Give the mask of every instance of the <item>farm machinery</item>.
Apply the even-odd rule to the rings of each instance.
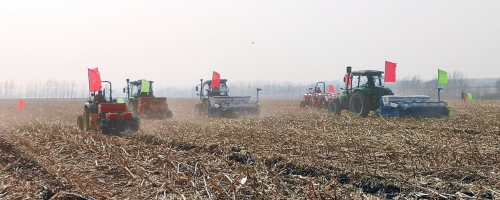
[[[94,97],[93,101],[89,96],[89,100],[85,103],[83,113],[77,117],[77,122],[79,129],[87,131],[93,130],[98,131],[102,134],[118,134],[125,131],[129,130],[133,131],[137,131],[139,127],[139,123],[138,119],[133,117],[131,112],[127,112],[127,105],[124,103],[118,103],[114,100],[112,98],[111,82],[107,81],[101,81],[109,83],[110,87],[109,96],[109,101],[106,101],[105,96],[100,93],[98,94],[92,93],[90,97]]]
[[[446,102],[438,101],[430,101],[430,97],[425,95],[403,96],[394,95],[392,90],[383,86],[383,71],[371,70],[363,70],[351,72],[351,67],[347,67],[347,73],[344,78],[345,88],[342,88],[341,96],[331,99],[328,105],[329,114],[340,115],[342,110],[349,110],[356,115],[366,118],[371,111],[375,111],[376,116],[406,117],[439,118],[449,116],[449,109]]]
[[[300,103],[300,107],[303,108],[307,106],[320,109],[322,108],[327,109],[328,107],[329,99],[337,97],[341,94],[337,93],[332,93],[326,92],[326,84],[323,82],[317,82],[314,88],[309,88],[309,92],[305,94],[303,94],[303,99]],[[322,91],[321,89],[321,85],[323,89]]]
[[[172,111],[168,108],[167,99],[166,97],[155,97],[153,91],[153,85],[154,81],[144,80],[130,81],[130,79],[126,79],[127,87],[123,88],[123,92],[127,94],[127,102],[129,110],[132,112],[134,117],[139,117],[149,119],[162,119],[169,118],[173,117]]]
[[[229,90],[227,84],[226,86],[227,79],[220,79],[220,83],[216,86],[212,84],[214,82],[211,80],[207,80],[203,83],[203,79],[200,79],[200,88],[196,86],[195,90],[199,92],[198,96],[199,96],[201,102],[195,105],[195,112],[200,115],[204,114],[213,116],[218,117],[235,118],[248,116],[253,117],[260,117],[260,105],[258,101],[258,96],[261,89],[257,87],[257,102],[251,102],[251,96],[229,96]]]

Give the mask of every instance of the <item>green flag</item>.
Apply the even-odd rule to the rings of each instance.
[[[448,76],[447,72],[442,70],[438,69],[438,85],[447,85],[448,83]]]
[[[468,100],[472,100],[473,98],[473,97],[472,93],[468,93]]]
[[[150,82],[146,80],[143,79],[141,83],[141,93],[148,93],[150,89]]]
[[[125,103],[125,102],[124,98],[118,98],[117,101],[117,103]]]

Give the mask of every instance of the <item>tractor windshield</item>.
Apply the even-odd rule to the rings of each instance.
[[[370,88],[374,87],[378,87],[382,86],[382,80],[381,82],[382,77],[379,75],[369,75],[365,76],[360,76],[359,79],[359,86],[362,87],[370,87]]]

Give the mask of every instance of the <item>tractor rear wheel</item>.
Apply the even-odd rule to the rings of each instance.
[[[300,102],[300,107],[303,108],[305,107],[306,103],[303,101]]]
[[[356,115],[365,118],[367,117],[370,111],[370,105],[369,100],[367,96],[360,92],[355,92],[352,96],[350,102],[350,110]]]
[[[173,116],[172,111],[167,109],[165,112],[166,117],[168,118],[172,118]]]
[[[339,98],[335,98],[329,102],[328,106],[328,110],[330,114],[335,115],[339,115],[339,116],[341,115],[342,107],[341,102],[340,104],[340,100]]]
[[[213,112],[213,116],[217,118],[221,118],[222,114],[220,109],[215,109]]]

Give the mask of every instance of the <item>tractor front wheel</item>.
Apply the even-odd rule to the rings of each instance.
[[[89,123],[90,117],[90,110],[87,108],[85,108],[82,118],[82,125],[84,126],[81,128],[85,131],[89,131],[90,129],[90,121]]]
[[[339,115],[339,116],[341,115],[342,107],[341,102],[340,104],[340,100],[339,98],[335,98],[329,102],[328,106],[328,110],[330,114],[335,115]]]
[[[304,108],[306,104],[304,101],[301,101],[300,104],[300,108]]]
[[[77,124],[79,129],[82,130],[83,130],[83,116],[79,115],[81,116],[77,116]]]
[[[370,111],[370,107],[369,100],[367,96],[359,92],[357,92],[353,94],[350,101],[350,110],[356,115],[365,118],[367,117]]]

